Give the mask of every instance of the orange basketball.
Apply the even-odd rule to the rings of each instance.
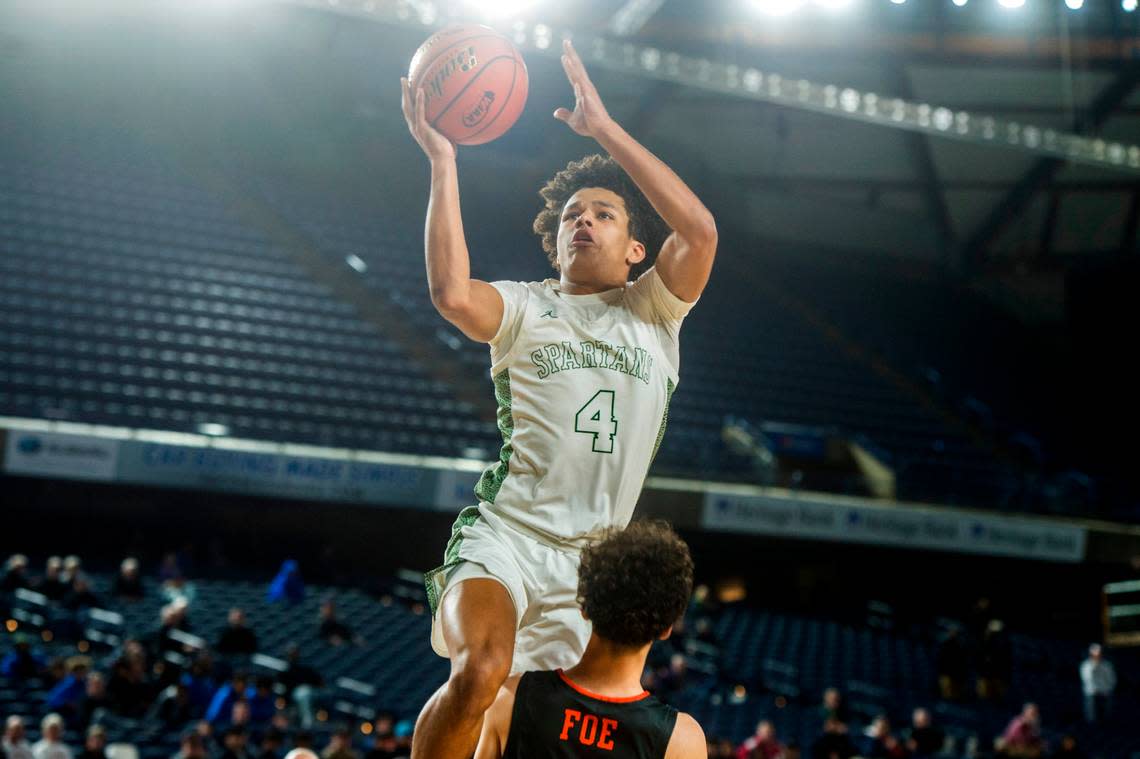
[[[474,145],[486,143],[504,134],[521,115],[528,93],[528,78],[526,66],[519,52],[509,39],[488,27],[474,24],[450,26],[434,34],[417,49],[410,64],[408,79],[413,92],[422,87],[425,94],[425,116],[432,126],[457,144]]]

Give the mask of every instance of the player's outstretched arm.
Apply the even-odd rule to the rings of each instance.
[[[665,759],[708,759],[706,739],[702,729],[695,719],[686,713],[679,713],[666,752]]]
[[[521,676],[516,675],[509,678],[501,687],[495,701],[486,713],[474,759],[501,759],[510,730],[516,691]]]
[[[426,121],[423,90],[412,93],[407,79],[401,79],[403,114],[411,133],[431,162],[431,188],[426,221],[425,242],[427,277],[432,302],[441,315],[474,340],[488,342],[494,337],[502,319],[504,304],[498,291],[488,283],[470,278],[469,252],[465,240],[460,209],[455,145]]]
[[[575,93],[575,110],[560,108],[553,114],[580,135],[592,137],[621,165],[673,231],[658,254],[656,268],[665,285],[674,295],[688,302],[696,301],[708,281],[717,245],[717,232],[714,218],[688,186],[665,164],[626,132],[608,114],[578,55],[569,41],[565,41],[561,62]]]

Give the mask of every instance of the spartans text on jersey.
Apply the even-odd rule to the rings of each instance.
[[[578,369],[600,368],[619,372],[636,377],[646,384],[649,383],[654,357],[643,348],[618,345],[596,340],[583,340],[576,349],[569,341],[548,344],[530,353],[531,360],[538,368],[538,378],[543,379],[556,372]]]

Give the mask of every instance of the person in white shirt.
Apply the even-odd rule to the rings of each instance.
[[[64,726],[63,719],[59,714],[51,713],[44,717],[41,723],[41,739],[31,746],[34,759],[73,759],[73,752],[62,741]]]
[[[0,747],[8,759],[34,759],[32,748],[26,739],[25,725],[22,717],[13,714],[6,719],[4,736],[0,742]]]
[[[498,462],[485,472],[474,491],[479,503],[461,512],[441,566],[426,577],[433,614],[433,648],[451,659],[451,677],[425,705],[415,728],[411,759],[466,759],[474,752],[485,713],[510,673],[573,666],[582,656],[591,632],[576,603],[580,549],[606,531],[627,525],[665,428],[669,401],[678,380],[680,326],[710,277],[718,239],[714,218],[686,183],[611,118],[574,48],[566,42],[561,62],[575,94],[575,109],[559,108],[553,115],[579,135],[594,139],[609,155],[593,155],[570,164],[540,190],[545,206],[533,224],[558,278],[537,282],[487,282],[472,278],[460,209],[455,146],[425,119],[425,94],[402,82],[406,124],[432,165],[426,228],[426,263],[431,300],[441,315],[471,339],[489,344],[502,447]]]
[[[1080,674],[1084,699],[1085,720],[1090,723],[1105,719],[1111,713],[1112,697],[1116,684],[1116,676],[1113,665],[1103,658],[1102,646],[1093,643],[1089,648],[1088,656],[1080,666]]]

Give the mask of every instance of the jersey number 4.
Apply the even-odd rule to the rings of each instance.
[[[612,453],[614,449],[614,441],[618,427],[618,421],[615,415],[615,392],[611,390],[599,390],[575,415],[575,432],[593,435],[592,450],[599,453]]]

